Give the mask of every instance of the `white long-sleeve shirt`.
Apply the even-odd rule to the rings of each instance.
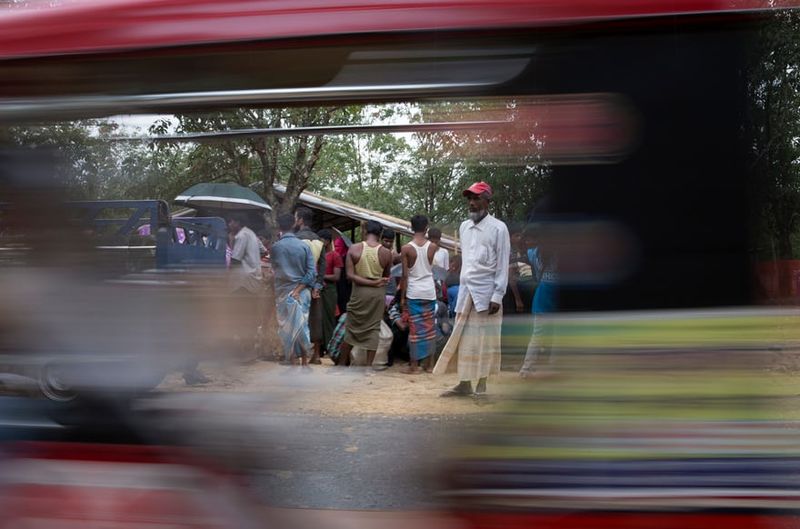
[[[461,240],[462,260],[459,294],[455,312],[462,313],[465,307],[467,295],[471,295],[476,311],[480,312],[488,309],[490,302],[501,304],[507,288],[510,251],[510,238],[506,225],[491,215],[487,215],[477,225],[471,220],[463,221],[459,231]]]

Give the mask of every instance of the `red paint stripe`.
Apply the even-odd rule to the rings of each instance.
[[[47,442],[19,442],[11,446],[11,452],[14,456],[39,459],[52,460],[81,461],[130,463],[174,463],[176,459],[183,459],[185,455],[176,450],[168,448],[143,445],[75,443]]]
[[[770,7],[767,0],[470,0],[444,2],[425,0],[350,0],[193,0],[96,0],[55,8],[30,11],[10,10],[0,16],[0,58],[165,47],[181,45],[380,32],[525,27],[638,17],[762,9]],[[776,0],[771,7],[798,7],[800,0]]]
[[[734,529],[789,529],[797,526],[797,517],[788,515],[734,514],[682,514],[649,512],[651,513],[565,513],[555,514],[467,513],[459,516],[475,529],[656,529],[711,529],[715,528]]]

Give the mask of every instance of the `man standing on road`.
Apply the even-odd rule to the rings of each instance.
[[[353,284],[353,288],[350,300],[347,306],[346,333],[341,350],[340,365],[349,365],[351,347],[359,346],[367,351],[367,367],[372,366],[379,341],[380,326],[384,313],[386,287],[392,261],[392,253],[379,243],[383,227],[379,222],[370,220],[366,224],[365,240],[361,243],[351,245],[347,255],[345,265],[347,276]]]
[[[311,249],[292,232],[296,220],[290,213],[278,216],[277,222],[282,234],[279,240],[271,247],[271,260],[274,271],[277,317],[279,327],[278,334],[282,342],[286,360],[296,364],[299,358],[304,368],[308,368],[308,357],[311,350],[308,321],[311,299],[311,291],[316,283],[316,268]]]
[[[414,233],[412,241],[402,247],[402,294],[401,309],[409,327],[409,342],[410,362],[405,374],[417,374],[421,373],[420,362],[429,367],[436,345],[435,311],[437,299],[432,267],[438,247],[425,237],[428,226],[428,218],[419,214],[411,218],[411,226]]]
[[[229,235],[232,239],[231,243],[230,284],[231,291],[236,299],[237,311],[236,321],[240,323],[236,333],[236,338],[240,345],[240,353],[245,355],[245,360],[250,360],[250,356],[254,354],[255,338],[259,319],[258,310],[258,298],[263,294],[260,243],[254,232],[245,225],[246,219],[242,213],[232,213],[228,220]]]
[[[546,233],[545,224],[540,222],[530,222],[527,236],[532,245],[527,252],[529,261],[538,281],[533,300],[531,311],[533,315],[533,329],[520,373],[521,378],[536,378],[553,376],[553,372],[550,366],[553,341],[553,334],[552,323],[548,321],[548,316],[557,311],[558,283],[558,259],[552,248],[552,242],[542,232]]]
[[[459,230],[462,250],[462,263],[458,301],[456,307],[456,326],[433,372],[444,373],[450,360],[456,355],[460,383],[441,395],[445,397],[466,396],[485,397],[487,376],[499,373],[501,356],[502,301],[507,287],[510,250],[510,239],[506,225],[488,213],[492,192],[491,186],[484,182],[476,182],[463,192],[467,200],[469,219],[462,223]],[[478,381],[473,395],[472,380]]]
[[[323,340],[322,321],[322,303],[320,297],[321,290],[324,286],[324,278],[326,266],[324,243],[312,230],[313,220],[313,212],[308,208],[300,206],[295,210],[295,235],[309,246],[316,264],[316,273],[315,282],[311,294],[311,302],[309,316],[309,325],[310,337],[313,347],[313,355],[310,363],[319,364]]]

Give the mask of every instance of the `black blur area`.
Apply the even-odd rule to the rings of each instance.
[[[622,310],[744,305],[752,302],[751,276],[748,266],[748,215],[746,139],[741,122],[747,105],[743,67],[748,31],[713,31],[682,24],[640,34],[621,33],[578,39],[555,39],[543,46],[526,79],[520,79],[542,93],[610,92],[623,95],[638,118],[637,144],[627,158],[618,164],[558,166],[553,168],[553,205],[557,215],[617,221],[629,229],[639,246],[639,259],[632,274],[621,283],[595,288],[561,286],[559,310]]]

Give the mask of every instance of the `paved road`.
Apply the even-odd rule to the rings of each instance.
[[[396,418],[378,417],[325,417],[313,415],[285,415],[247,408],[246,403],[238,398],[224,407],[233,413],[216,413],[207,406],[192,414],[183,412],[155,424],[171,426],[173,432],[181,432],[180,441],[197,446],[212,453],[221,453],[249,475],[253,494],[265,505],[284,508],[404,510],[426,508],[436,504],[433,496],[442,473],[441,458],[454,438],[462,437],[481,418],[425,417]],[[62,439],[61,428],[43,410],[44,401],[0,396],[0,441],[10,439]]]
[[[435,503],[433,495],[441,475],[440,455],[447,449],[447,442],[464,431],[470,424],[468,420],[439,417],[427,418],[342,418],[303,416],[286,416],[272,422],[271,443],[275,450],[269,451],[253,473],[253,489],[263,502],[272,506],[326,509],[411,509],[428,507]],[[279,431],[275,432],[275,424],[279,424]]]

